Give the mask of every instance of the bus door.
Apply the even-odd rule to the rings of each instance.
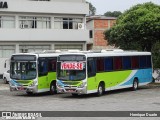
[[[38,89],[42,89],[49,88],[48,73],[48,60],[45,58],[39,58],[38,63]]]
[[[97,89],[96,82],[96,63],[94,58],[88,58],[87,63],[87,73],[88,77],[87,82],[87,90],[93,90]]]

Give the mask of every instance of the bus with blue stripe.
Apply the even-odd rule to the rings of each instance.
[[[101,95],[106,91],[119,89],[126,88],[132,88],[133,90],[137,90],[139,86],[146,85],[152,82],[152,62],[151,53],[149,52],[128,51],[124,51],[120,49],[116,50],[102,50],[98,52],[96,51],[73,53],[65,53],[61,54],[58,56],[57,67],[57,80],[56,84],[57,88],[57,92],[62,93],[70,93],[73,95],[85,94],[96,93],[100,96]]]

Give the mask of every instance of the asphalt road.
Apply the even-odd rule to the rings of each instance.
[[[3,83],[0,79],[0,111],[160,111],[160,84],[149,85],[141,87],[136,91],[132,91],[129,89],[118,90],[106,92],[103,96],[99,97],[98,97],[94,94],[87,95],[83,95],[76,97],[72,97],[71,94],[62,94],[50,95],[49,93],[45,93],[33,95],[30,96],[24,93],[20,92],[10,92],[9,89],[8,84],[3,84]],[[157,120],[159,119],[157,118],[153,118]],[[92,120],[96,119],[98,118],[92,118],[94,119]],[[62,118],[57,118],[60,119],[64,119]]]

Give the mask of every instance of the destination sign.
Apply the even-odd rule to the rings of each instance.
[[[87,58],[83,55],[60,55],[58,58],[59,61],[85,61],[86,59]]]
[[[83,62],[62,62],[61,65],[61,70],[83,70]]]
[[[11,60],[20,61],[35,61],[36,60],[36,56],[34,55],[13,55],[11,59]]]

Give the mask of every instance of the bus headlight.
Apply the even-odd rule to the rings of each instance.
[[[36,85],[37,81],[33,81],[29,86],[30,87],[32,87]]]
[[[78,87],[78,88],[82,88],[86,86],[86,82],[82,82]]]
[[[63,88],[63,86],[59,84],[57,84],[57,87],[62,88]]]
[[[65,86],[59,81],[56,82],[57,87],[62,88]]]

